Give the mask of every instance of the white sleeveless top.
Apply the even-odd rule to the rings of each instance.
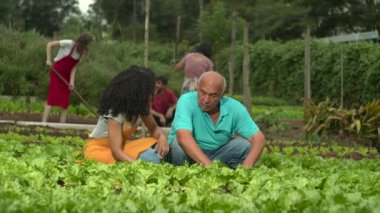
[[[55,58],[54,57],[54,62],[58,61],[69,54],[74,45],[75,45],[75,41],[71,40],[61,40],[59,41],[60,45],[60,48]],[[76,60],[79,60],[80,56],[80,54],[75,50],[74,50],[71,56]]]

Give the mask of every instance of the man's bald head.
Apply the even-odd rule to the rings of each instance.
[[[198,85],[202,84],[203,81],[208,83],[213,84],[220,86],[221,92],[221,94],[223,94],[226,88],[226,81],[224,77],[222,75],[215,71],[209,71],[204,73],[203,73],[198,80]]]
[[[201,109],[211,115],[214,115],[220,111],[219,104],[219,103],[223,96],[226,85],[224,77],[218,73],[214,71],[209,71],[204,73],[203,73],[200,77],[198,81],[198,86],[197,90],[198,98],[198,104]]]

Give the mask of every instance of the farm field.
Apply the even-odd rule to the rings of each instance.
[[[176,167],[166,163],[156,165],[140,161],[130,164],[104,165],[89,161],[77,163],[77,152],[81,150],[89,132],[88,130],[63,130],[51,128],[0,124],[0,131],[0,168],[0,212],[183,212],[330,212],[380,212],[380,157],[376,150],[365,147],[307,143],[301,141],[279,140],[269,141],[260,161],[254,169],[248,170],[240,168],[233,170],[217,162],[207,169],[197,165]]]
[[[122,0],[114,1],[96,0],[40,1],[7,0],[0,3],[0,213],[88,212],[207,213],[271,213],[276,212],[331,213],[380,213],[380,30],[379,17],[380,1],[228,1],[138,1]],[[197,164],[174,166],[164,158],[160,164],[139,161],[107,165],[84,159],[83,151],[92,129],[100,119],[98,114],[110,113],[119,118],[105,121],[112,143],[112,153],[116,158],[129,159],[122,153],[120,140],[139,138],[152,132],[152,118],[138,120],[137,132],[131,136],[124,136],[122,126],[130,119],[134,125],[136,116],[146,114],[149,106],[156,111],[156,122],[170,124],[169,115],[174,113],[173,127],[182,122],[196,127],[192,134],[198,144],[211,149],[230,135],[246,135],[255,128],[249,120],[253,119],[266,138],[266,147],[259,146],[263,141],[260,133],[252,141],[262,155],[258,157],[255,149],[249,154],[258,161],[252,169],[239,168],[231,169],[219,161],[214,161],[207,168]],[[198,91],[198,109],[190,96],[179,99],[177,107],[168,87],[178,98],[194,85]],[[218,102],[222,93],[243,103],[243,108],[234,101]],[[186,152],[204,159],[190,142]],[[204,78],[200,74],[214,69],[226,79],[221,78],[211,73]],[[189,133],[176,136],[188,143]],[[212,122],[216,125],[215,135],[210,134]],[[171,127],[164,127],[163,132],[168,135]],[[61,105],[65,110],[54,107],[48,105]],[[202,120],[207,122],[207,129],[201,125]],[[66,112],[66,98],[70,99]],[[210,150],[214,156],[221,154]],[[99,135],[105,132],[99,127]]]

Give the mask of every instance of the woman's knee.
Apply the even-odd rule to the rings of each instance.
[[[141,153],[140,154],[138,158],[139,159],[146,161],[148,161],[154,163],[160,163],[160,159],[152,148],[149,149]]]

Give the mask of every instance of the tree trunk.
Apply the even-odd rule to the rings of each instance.
[[[144,66],[147,67],[148,67],[148,63],[149,47],[149,16],[150,4],[150,0],[146,0],[145,11],[145,28],[144,45]]]
[[[145,28],[144,45],[144,66],[147,67],[148,67],[149,46],[149,16],[150,4],[150,0],[145,0],[146,3],[145,8]],[[146,131],[146,127],[145,126],[141,121],[142,125],[142,135],[145,136],[147,135]]]
[[[310,100],[311,102],[311,95],[310,76],[310,26],[307,26],[305,33],[304,48],[304,100],[305,98],[304,103],[309,103]],[[308,118],[306,106],[304,106],[304,119],[306,122]]]
[[[229,66],[229,96],[233,96],[234,84],[234,76],[236,60],[236,11],[233,11],[232,16],[232,22],[231,41],[231,52]]]
[[[26,111],[29,115],[31,112],[31,99],[30,95],[26,95],[25,98],[25,103]]]
[[[199,18],[201,16],[204,6],[204,0],[199,0],[199,10],[200,14],[199,12]],[[203,37],[202,32],[203,31],[199,30],[199,38],[201,42],[203,41]]]
[[[243,66],[243,96],[244,94],[243,102],[252,118],[253,114],[252,113],[251,98],[249,81],[249,75],[250,69],[249,71],[250,65],[249,46],[249,38],[248,40],[249,34],[249,23],[246,23],[244,29],[244,47]]]
[[[174,53],[174,62],[176,61],[178,53],[178,48],[180,36],[181,19],[181,16],[177,16],[176,34],[175,46]]]
[[[136,42],[137,40],[137,5],[136,0],[133,0],[133,5],[132,20],[132,25],[133,41]]]
[[[343,47],[341,50],[340,67],[340,78],[341,82],[339,83],[341,83],[340,88],[340,108],[343,109],[344,107],[344,56]]]
[[[92,6],[92,9],[94,13],[94,22],[95,22],[93,27],[95,32],[95,37],[98,39],[102,39],[102,28],[101,19],[100,8],[99,4],[94,3]]]

